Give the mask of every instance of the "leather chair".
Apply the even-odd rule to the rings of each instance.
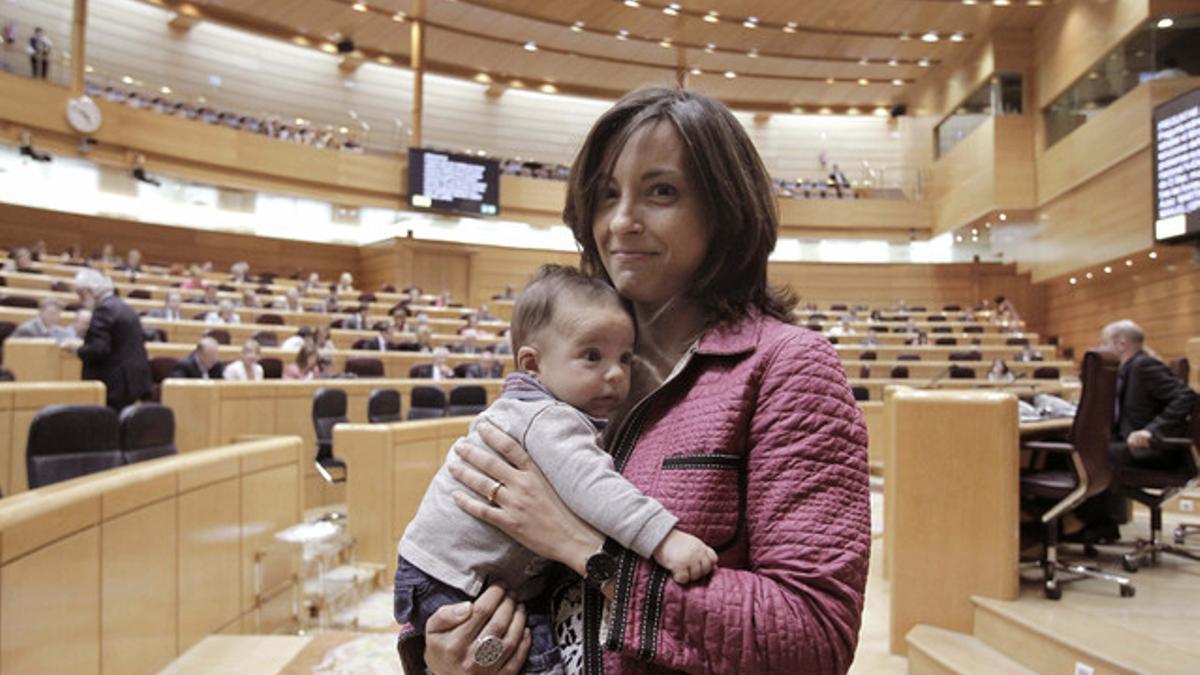
[[[1087,499],[1106,490],[1115,477],[1108,456],[1119,362],[1114,353],[1095,350],[1086,352],[1081,372],[1082,393],[1068,442],[1027,442],[1021,448],[1031,452],[1030,469],[1021,475],[1020,492],[1023,509],[1039,521],[1044,552],[1039,563],[1043,573],[1043,589],[1047,598],[1057,601],[1061,596],[1061,582],[1087,577],[1118,583],[1121,597],[1132,597],[1136,591],[1129,579],[1080,565],[1063,563],[1058,558],[1058,540],[1062,517],[1076,509]],[[1070,470],[1043,467],[1060,465],[1044,461],[1048,454],[1062,455],[1070,464]],[[1075,576],[1060,579],[1059,573],[1067,573]]]
[[[909,378],[909,368],[906,366],[896,366],[891,369],[889,377],[892,379],[905,379]]]
[[[373,389],[370,393],[368,401],[368,421],[373,424],[398,422],[403,420],[401,412],[401,395],[396,389]]]
[[[899,353],[896,360],[901,361],[921,361],[921,356],[917,353]]]
[[[877,360],[877,353],[874,351],[864,351],[859,353],[858,360]]]
[[[144,289],[134,289],[128,292],[127,298],[132,299],[142,299],[147,300],[151,299],[151,291]]]
[[[283,318],[279,315],[271,313],[265,313],[257,315],[254,323],[266,325],[284,325]]]
[[[852,393],[855,401],[868,401],[870,397],[868,388],[864,386],[852,386]]]
[[[848,308],[846,304],[832,304],[830,308],[832,312],[833,311],[847,311]]]
[[[961,311],[961,306],[957,304],[947,304],[942,307],[943,311],[950,312],[957,311]]]
[[[259,365],[263,367],[264,379],[281,379],[283,370],[283,360],[276,357],[262,357],[259,361]]]
[[[1004,341],[1006,346],[1025,346],[1030,344],[1029,338],[1008,338]]]
[[[926,317],[927,321],[932,322],[943,322],[947,321],[946,315],[940,314],[931,314]]]
[[[446,415],[450,417],[475,415],[483,411],[487,406],[486,390],[481,385],[460,385],[452,388],[450,392]]]
[[[805,327],[809,330],[814,332],[821,333],[822,331],[822,327],[820,323],[808,323]]]
[[[463,363],[457,365],[453,367],[454,377],[462,379],[468,377],[468,371],[473,364],[469,363]]]
[[[267,347],[275,347],[279,345],[278,335],[272,331],[267,331],[258,331],[253,334],[253,339],[258,342],[260,346]]]
[[[945,346],[953,346],[957,345],[957,339],[952,337],[939,337],[934,340],[934,345]]]
[[[42,409],[34,417],[30,427],[26,451],[28,482],[30,489],[36,488],[123,465],[123,457],[119,447],[119,424],[117,414],[107,407],[92,405],[53,405]]]
[[[965,333],[974,334],[982,334],[984,331],[984,327],[977,325],[971,325],[963,327],[961,332]]]
[[[165,343],[169,341],[166,333],[162,328],[146,327],[144,326],[142,331],[143,335],[143,342],[148,343],[154,342],[161,343]]]
[[[231,336],[228,330],[219,328],[209,328],[204,333],[204,337],[210,337],[215,340],[221,345],[231,345]]]
[[[410,405],[407,420],[413,420],[446,417],[446,395],[442,388],[433,386],[419,385],[412,388],[410,395]]]
[[[1171,361],[1168,366],[1171,371],[1177,378],[1186,383],[1189,382],[1190,372],[1190,363],[1188,357],[1181,357]]]
[[[889,328],[887,326],[877,325],[869,326],[869,330],[873,332],[881,333],[885,333],[889,332]]]
[[[323,386],[315,391],[313,397],[312,417],[317,443],[317,450],[314,460],[316,469],[323,479],[330,483],[346,482],[348,472],[345,462],[333,457],[332,439],[333,429],[336,424],[349,422],[347,414],[347,398],[345,390]]]
[[[976,374],[973,368],[955,365],[951,365],[948,371],[948,377],[951,379],[976,379]]]
[[[1138,539],[1134,551],[1125,554],[1121,560],[1126,571],[1135,572],[1145,563],[1156,564],[1160,554],[1171,554],[1200,561],[1200,546],[1186,544],[1188,530],[1196,530],[1197,526],[1180,525],[1175,531],[1174,544],[1165,543],[1162,536],[1162,506],[1183,491],[1200,484],[1200,399],[1193,406],[1190,421],[1190,438],[1167,438],[1155,443],[1173,451],[1173,458],[1159,465],[1134,465],[1127,458],[1117,466],[1117,479],[1121,493],[1147,506],[1151,515],[1150,539]]]
[[[344,369],[345,373],[352,373],[358,377],[369,378],[382,378],[385,374],[384,366],[380,359],[367,357],[356,357],[347,359]]]
[[[353,342],[351,346],[351,350],[370,351],[379,351],[378,340],[371,338],[361,338]]]
[[[1034,379],[1059,379],[1061,375],[1060,371],[1057,367],[1044,366],[1036,368],[1033,372],[1032,377]]]
[[[930,330],[931,333],[944,334],[953,332],[952,327],[948,326],[933,326]]]
[[[949,354],[948,359],[950,361],[982,361],[982,354],[977,351],[968,351],[966,352],[953,352]]]
[[[120,447],[125,465],[176,454],[178,451],[175,445],[175,422],[173,411],[165,406],[154,404],[143,404],[126,407],[120,414]]]
[[[161,356],[150,357],[150,367],[153,383],[159,384],[166,379],[179,361],[173,357]]]
[[[908,308],[910,312],[914,313],[927,312],[927,306],[917,305]]]
[[[38,299],[24,296],[8,296],[0,299],[0,306],[6,306],[24,308],[37,309],[39,304]]]

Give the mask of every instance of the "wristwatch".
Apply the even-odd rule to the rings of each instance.
[[[614,579],[618,570],[618,560],[611,554],[602,548],[590,556],[585,563],[585,582],[596,589],[601,589],[607,583]]]

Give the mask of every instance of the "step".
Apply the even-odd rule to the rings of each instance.
[[[1183,651],[1173,645],[1144,634],[1132,632],[1128,626],[1097,618],[1096,614],[1073,606],[1065,600],[1056,602],[1030,596],[1015,602],[975,597],[975,636],[993,648],[1015,659],[1026,667],[1040,673],[1092,673],[1096,675],[1111,675],[1137,673],[1173,674],[1196,673],[1197,654]],[[1131,603],[1142,598],[1123,599]],[[1069,585],[1063,594],[1071,593]]]
[[[911,629],[907,635],[909,672],[915,675],[1035,675],[1032,671],[973,636],[937,627],[921,624]]]

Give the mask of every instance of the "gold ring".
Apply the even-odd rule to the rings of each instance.
[[[496,504],[495,500],[498,492],[501,487],[503,487],[503,483],[499,481],[495,481],[494,485],[492,487],[489,491],[488,496],[488,501],[493,504]]]
[[[490,667],[496,665],[500,660],[503,654],[504,646],[503,642],[499,637],[490,636],[481,636],[472,644],[472,656],[475,663],[482,667]]]

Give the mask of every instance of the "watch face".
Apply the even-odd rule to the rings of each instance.
[[[596,584],[601,584],[613,578],[616,574],[618,565],[616,558],[605,552],[598,552],[590,557],[586,563],[587,581]]]

